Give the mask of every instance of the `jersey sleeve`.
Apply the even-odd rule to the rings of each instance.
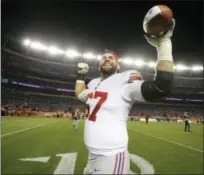
[[[90,89],[92,89],[93,86],[95,81],[97,80],[94,79],[92,80],[87,84],[87,88]]]
[[[90,89],[92,81],[91,81],[87,84],[87,88]]]
[[[127,81],[123,86],[122,91],[122,96],[124,99],[125,100],[129,102],[141,101],[144,102],[145,100],[142,95],[141,88],[141,86],[144,81],[140,73],[135,71],[130,71],[130,73],[129,71],[125,77]]]

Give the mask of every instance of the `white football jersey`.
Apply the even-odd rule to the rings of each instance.
[[[93,79],[88,85],[88,90],[89,94],[86,101],[86,105],[89,110],[89,115],[85,122],[85,126],[84,139],[89,152],[100,155],[113,155],[119,152],[127,151],[128,142],[128,138],[126,122],[127,121],[129,112],[131,108],[135,101],[144,101],[140,90],[143,80],[141,76],[138,72],[134,71],[126,71],[126,72],[115,74],[102,81],[101,82],[101,78]]]

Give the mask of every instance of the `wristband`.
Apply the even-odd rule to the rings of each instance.
[[[85,84],[85,81],[83,80],[76,80],[76,83],[81,83]]]
[[[157,61],[165,60],[169,61],[173,61],[172,50],[172,44],[170,39],[166,38],[165,39],[161,39],[159,42],[158,46],[157,47],[157,52],[158,58],[157,56]]]

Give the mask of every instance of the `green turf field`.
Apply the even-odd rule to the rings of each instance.
[[[84,122],[80,120],[79,129],[75,131],[72,127],[72,121],[68,119],[52,119],[42,118],[4,117],[1,121],[1,170],[2,174],[53,174],[61,171],[66,170],[65,164],[69,164],[69,171],[73,170],[77,174],[81,174],[86,164],[87,158],[87,152],[83,142],[83,128]],[[193,133],[185,133],[183,130],[183,124],[175,123],[151,123],[147,125],[143,123],[132,122],[128,122],[129,140],[129,152],[138,156],[146,160],[154,169],[156,174],[160,173],[167,174],[203,174],[203,125],[197,124],[191,124]],[[141,162],[137,162],[135,166],[132,160],[131,165],[131,170],[136,173],[147,172],[147,171],[141,168]],[[28,159],[26,158],[38,158],[41,157],[44,162],[40,162]],[[28,160],[27,161],[19,160],[20,159]]]

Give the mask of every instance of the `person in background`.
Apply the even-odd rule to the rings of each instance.
[[[188,114],[187,112],[184,112],[184,116],[185,128],[185,132],[191,132],[190,128],[190,124]]]
[[[145,120],[146,118],[146,123],[147,125],[150,117],[150,115],[146,115]]]
[[[76,110],[72,112],[73,126],[76,130],[78,128],[79,116],[79,112],[76,108]]]

